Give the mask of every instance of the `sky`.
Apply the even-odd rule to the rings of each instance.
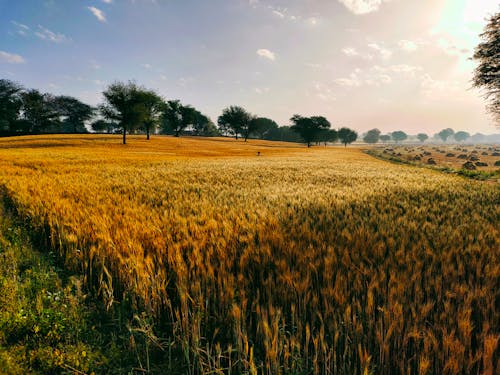
[[[255,115],[272,118],[280,125],[289,125],[291,115],[324,115],[335,128],[346,126],[362,132],[376,127],[383,132],[402,130],[410,134],[421,132],[433,134],[444,128],[487,134],[499,132],[486,110],[480,91],[470,88],[475,62],[470,59],[488,17],[500,10],[497,0],[0,0],[0,77],[46,92],[74,96],[94,106],[102,101],[101,93],[112,81],[132,81],[156,91],[166,99],[179,99],[185,104],[191,104],[216,121],[223,108],[237,104]]]

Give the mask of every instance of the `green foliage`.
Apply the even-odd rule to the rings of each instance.
[[[498,62],[500,51],[500,11],[490,18],[481,36],[482,40],[475,49],[473,57],[478,63],[474,73],[473,83],[475,87],[483,89],[488,103],[488,108],[498,122],[500,122],[500,66]]]
[[[407,139],[407,137],[408,137],[406,133],[402,131],[396,131],[391,134],[392,139],[397,143],[401,142]]]
[[[252,119],[251,126],[251,133],[258,136],[258,138],[263,139],[273,130],[277,129],[278,127],[277,123],[274,121],[268,118],[262,117],[257,117]]]
[[[16,130],[16,125],[18,118],[19,112],[22,106],[22,96],[21,98],[22,87],[16,83],[5,79],[0,79],[0,133],[6,132],[10,132],[14,133]]]
[[[246,141],[252,129],[253,124],[253,116],[243,108],[238,106],[231,106],[224,109],[221,115],[218,119],[218,124],[223,134],[228,134],[234,136],[237,140],[239,135],[242,135]]]
[[[322,116],[305,117],[295,114],[290,120],[293,124],[291,127],[291,129],[300,135],[309,148],[312,142],[317,140],[319,141],[318,137],[321,137],[322,132],[328,130],[331,126],[329,122],[326,118]]]
[[[356,141],[358,135],[354,130],[344,127],[343,127],[338,130],[338,134],[339,140],[343,143],[345,147],[349,144],[355,141]]]
[[[22,113],[21,120],[24,120],[26,125],[24,127],[31,133],[38,134],[49,129],[50,127],[57,128],[59,124],[59,119],[60,115],[57,109],[55,98],[49,94],[43,94],[36,90],[30,90],[21,93],[22,103],[21,109]]]
[[[87,132],[84,123],[92,118],[94,114],[94,108],[73,97],[67,96],[57,96],[54,100],[59,116],[64,118],[64,124],[69,126],[68,132],[79,133],[83,133]]]
[[[454,134],[454,130],[450,128],[447,128],[442,130],[436,135],[444,142],[445,142]]]
[[[471,135],[467,132],[463,131],[458,131],[458,132],[454,134],[454,139],[458,142],[462,142],[469,138],[470,136]]]
[[[391,136],[389,135],[380,135],[380,137],[379,137],[382,142],[387,142],[391,140]]]
[[[427,134],[423,133],[419,133],[418,135],[417,133],[417,139],[418,137],[419,141],[423,143],[424,142],[429,138]]]
[[[363,139],[366,143],[371,143],[373,144],[378,142],[380,138],[380,134],[381,134],[380,130],[376,129],[371,129],[373,130],[369,130]]]

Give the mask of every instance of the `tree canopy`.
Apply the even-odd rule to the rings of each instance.
[[[218,119],[218,123],[222,130],[227,133],[234,136],[237,140],[239,135],[243,135],[246,141],[250,133],[252,125],[253,116],[243,108],[239,106],[231,106],[224,109],[221,115]]]
[[[454,134],[454,137],[457,142],[462,142],[469,138],[470,136],[471,135],[467,132],[463,131],[459,131]]]
[[[126,144],[126,136],[127,132],[137,128],[141,125],[145,117],[144,108],[142,104],[142,93],[146,90],[130,81],[128,83],[116,82],[110,85],[103,93],[105,101],[99,108],[104,117],[112,121],[117,122],[122,130],[123,138],[123,144]]]
[[[493,115],[498,125],[500,125],[500,65],[499,61],[500,57],[500,11],[490,18],[481,36],[482,41],[475,49],[473,59],[477,61],[478,65],[475,70],[473,80],[473,85],[484,90],[484,94],[488,103],[487,108]]]
[[[417,133],[417,139],[418,137],[419,141],[423,143],[424,142],[429,138],[427,134],[423,133],[419,133],[418,135]]]
[[[397,143],[401,142],[407,139],[407,137],[408,137],[406,133],[402,131],[396,131],[391,134],[392,139]]]
[[[450,128],[447,128],[442,130],[436,135],[444,142],[446,142],[447,141],[449,137],[453,136],[454,132],[454,130]]]
[[[338,136],[339,140],[343,143],[345,147],[349,144],[357,140],[358,135],[355,131],[346,127],[343,127],[338,130]]]
[[[363,139],[366,143],[370,143],[373,144],[378,142],[380,138],[380,134],[381,134],[380,130],[376,129],[369,130],[366,134]]]
[[[291,127],[291,129],[299,134],[307,145],[307,147],[310,147],[312,142],[316,140],[321,133],[321,132],[329,129],[331,125],[329,121],[323,116],[303,117],[296,114],[290,120],[293,124]]]

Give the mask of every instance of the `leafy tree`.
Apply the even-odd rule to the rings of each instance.
[[[123,138],[123,144],[126,144],[126,137],[127,131],[135,130],[143,121],[145,117],[144,110],[142,103],[142,94],[145,90],[133,82],[129,81],[128,83],[116,82],[110,85],[103,93],[105,103],[100,106],[100,110],[103,116],[109,120],[117,123],[122,130]]]
[[[358,134],[354,130],[344,127],[343,127],[338,130],[338,136],[339,140],[343,143],[345,147],[349,144],[357,140]]]
[[[453,129],[449,128],[447,128],[442,130],[437,134],[440,139],[444,142],[446,142],[449,137],[453,136],[454,132]]]
[[[387,142],[391,140],[391,136],[389,135],[380,135],[380,137],[379,137],[382,142]]]
[[[401,131],[396,131],[391,134],[392,139],[397,143],[401,142],[407,139],[407,135],[405,132]]]
[[[43,94],[36,90],[32,89],[21,93],[22,103],[21,110],[24,129],[31,133],[38,134],[49,129],[49,127],[54,127],[60,123],[59,119],[60,115],[57,109],[55,98],[49,94]]]
[[[67,96],[59,96],[55,98],[55,105],[58,112],[60,116],[64,118],[64,123],[68,125],[73,133],[87,132],[86,128],[84,123],[92,118],[94,114],[94,108],[88,105],[73,97]]]
[[[243,134],[246,142],[252,126],[251,123],[253,118],[251,114],[247,112],[244,108],[237,106],[231,106],[224,109],[222,115],[218,119],[218,123],[222,130],[230,134],[235,136],[236,139],[238,139],[238,135]]]
[[[167,134],[171,133],[178,137],[184,128],[184,123],[182,119],[182,114],[181,109],[182,105],[179,100],[171,100],[166,103],[162,117],[162,121],[163,133]]]
[[[296,114],[290,119],[293,124],[291,127],[291,129],[299,134],[307,145],[307,147],[310,147],[312,142],[316,140],[322,131],[329,129],[331,125],[329,121],[323,116],[303,117]]]
[[[98,132],[105,132],[109,134],[113,133],[116,128],[118,127],[116,123],[110,122],[108,122],[102,119],[99,119],[91,123],[91,127],[93,131]]]
[[[458,131],[458,132],[454,134],[454,137],[457,142],[461,142],[464,141],[470,137],[470,134],[468,132],[462,131]]]
[[[16,124],[22,105],[22,95],[21,95],[23,88],[16,83],[9,80],[0,79],[0,132],[14,132],[16,128]]]
[[[338,139],[338,134],[337,130],[333,129],[322,129],[318,134],[316,138],[317,143],[318,142],[323,142],[325,146],[326,146],[328,142],[332,142],[333,143],[337,141]]]
[[[278,126],[276,122],[268,118],[262,117],[257,117],[252,120],[251,128],[252,130],[252,134],[253,134],[257,135],[260,139],[264,139],[264,137],[272,130],[270,129],[274,129],[278,128]]]
[[[423,143],[424,142],[429,138],[427,134],[423,133],[419,133],[418,135],[417,133],[417,139],[418,137],[419,141]]]
[[[208,136],[208,137],[221,135],[219,131],[215,125],[209,117],[203,114],[196,110],[194,121],[192,125],[194,134],[200,136]]]
[[[500,50],[500,11],[490,18],[481,36],[482,41],[475,49],[473,57],[479,63],[475,70],[473,80],[473,85],[478,88],[482,88],[485,92],[485,97],[488,102],[488,109],[493,115],[499,125],[500,123],[500,66],[499,62]]]
[[[143,126],[146,132],[147,140],[151,139],[150,138],[150,132],[155,130],[165,109],[166,104],[162,98],[157,94],[153,91],[149,90],[145,90],[138,93],[140,102],[139,106],[141,107],[142,115],[143,113],[142,120]]]
[[[367,143],[375,144],[376,143],[379,141],[381,132],[377,129],[372,129],[371,131],[370,129],[364,137],[363,140]]]
[[[280,126],[276,128],[272,128],[265,134],[264,139],[268,140],[279,141],[290,142],[294,142],[299,143],[303,141],[299,134],[292,130],[290,126]]]

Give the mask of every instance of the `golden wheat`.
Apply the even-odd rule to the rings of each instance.
[[[498,225],[500,192],[498,184],[485,183],[376,160],[356,149],[326,148],[309,149],[272,142],[155,138],[149,143],[132,136],[128,146],[117,145],[114,136],[51,138],[25,137],[0,141],[0,182],[13,207],[51,247],[59,251],[67,266],[85,275],[87,286],[97,291],[109,307],[117,300],[130,299],[135,309],[145,311],[165,323],[159,329],[173,338],[184,354],[187,373],[227,372],[269,373],[420,374],[439,373],[494,373],[499,371],[500,309],[500,256]]]

